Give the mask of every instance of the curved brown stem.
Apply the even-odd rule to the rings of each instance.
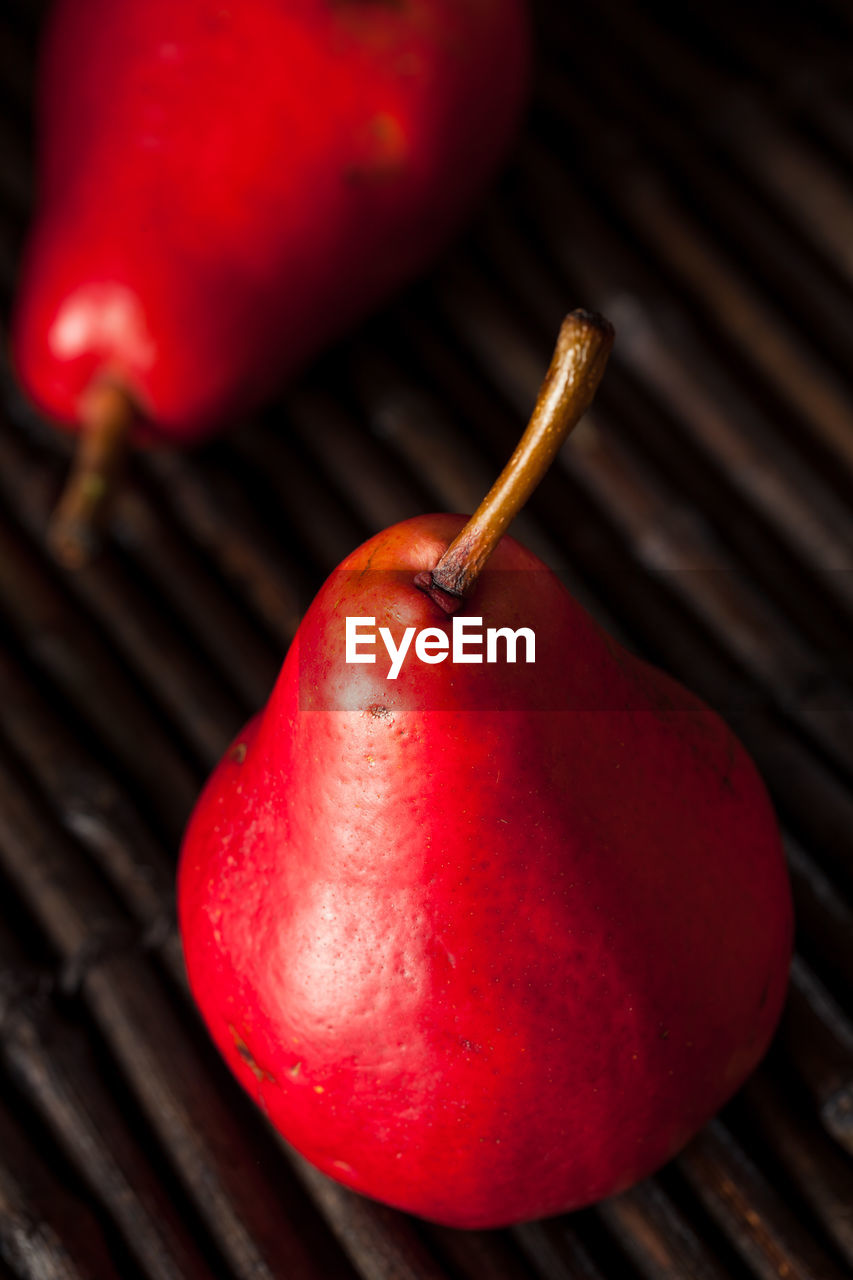
[[[127,392],[119,383],[99,379],[89,387],[82,402],[80,436],[70,475],[47,529],[47,543],[54,558],[66,569],[79,569],[88,562],[97,545],[97,534],[126,458],[130,431],[136,416],[135,405]]]
[[[550,365],[528,425],[509,462],[472,517],[449,546],[432,572],[420,572],[414,581],[449,614],[458,609],[511,522],[543,478],[564,441],[592,402],[613,345],[613,328],[601,315],[578,309],[564,319]]]

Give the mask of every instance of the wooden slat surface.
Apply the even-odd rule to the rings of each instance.
[[[510,166],[467,230],[432,272],[308,370],[272,404],[192,456],[155,452],[136,458],[101,558],[78,576],[64,576],[44,553],[44,526],[67,462],[67,447],[26,405],[4,369],[0,415],[0,1277],[356,1280],[641,1280],[853,1277],[853,188],[853,6],[846,0],[780,5],[598,3],[537,2],[538,64],[530,113]],[[334,564],[372,531],[419,511],[472,509],[504,460],[531,405],[561,315],[578,304],[602,309],[617,325],[617,343],[604,391],[515,529],[605,625],[717,706],[740,732],[765,775],[783,824],[798,915],[798,948],[787,1011],[768,1060],[727,1109],[659,1176],[597,1208],[500,1233],[441,1230],[361,1199],[325,1180],[278,1141],[220,1064],[189,1002],[174,920],[173,873],[180,833],[207,771],[248,715],[262,704],[305,607]],[[0,17],[0,302],[6,319],[32,194],[32,78],[42,4],[8,0]]]

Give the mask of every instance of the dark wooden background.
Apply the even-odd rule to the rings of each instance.
[[[784,6],[723,0],[685,7],[539,0],[540,49],[534,100],[522,141],[498,189],[435,272],[315,365],[280,401],[198,454],[138,457],[101,559],[74,577],[58,571],[43,552],[44,522],[66,466],[65,445],[34,419],[5,375],[0,448],[0,1277],[221,1277],[354,1280],[836,1279],[853,1274],[853,509],[853,5],[835,0]],[[204,777],[242,721],[263,702],[302,612],[327,572],[357,543],[384,525],[424,510],[471,510],[502,463],[531,404],[562,313],[579,304],[602,309],[618,328],[617,348],[599,402],[522,519],[517,534],[563,572],[598,618],[725,712],[757,758],[783,820],[800,923],[789,1005],[771,1056],[736,1100],[659,1176],[596,1209],[507,1232],[471,1234],[442,1231],[346,1193],[285,1152],[217,1060],[188,1000],[174,924],[173,874],[180,833]],[[0,287],[6,316],[30,201],[32,69],[40,5],[5,0],[0,21]]]

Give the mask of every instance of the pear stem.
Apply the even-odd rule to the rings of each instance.
[[[539,392],[531,419],[511,458],[476,511],[444,553],[433,570],[419,573],[414,582],[449,614],[459,609],[504,533],[546,473],[564,441],[590,405],[601,380],[613,343],[613,328],[601,315],[579,309],[569,314],[563,322],[548,372]]]
[[[81,405],[80,437],[68,480],[48,525],[47,543],[53,557],[66,569],[80,569],[88,563],[97,546],[97,535],[127,455],[130,431],[136,417],[136,408],[126,389],[118,383],[105,379],[97,379],[85,392]]]

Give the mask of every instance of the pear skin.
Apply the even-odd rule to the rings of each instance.
[[[230,5],[211,0],[57,0],[50,14],[39,79],[39,199],[18,290],[12,337],[16,369],[26,392],[49,417],[73,430],[85,428],[85,394],[101,378],[121,387],[137,409],[133,438],[178,444],[196,440],[244,412],[427,264],[463,220],[497,167],[516,130],[526,85],[529,43],[525,0],[246,0]]]
[[[502,538],[463,607],[487,626],[534,629],[536,663],[424,664],[411,654],[392,682],[385,660],[353,667],[345,662],[344,619],[371,616],[399,642],[406,626],[450,631],[452,620],[413,580],[434,567],[465,523],[461,516],[420,516],[377,535],[348,557],[322,588],[301,625],[267,707],[240,736],[207,785],[186,835],[180,867],[180,920],[192,990],[213,1037],[233,1071],[283,1135],[317,1167],[357,1191],[452,1227],[495,1227],[584,1206],[632,1184],[666,1162],[740,1086],[767,1049],[782,1008],[792,944],[791,898],[775,816],[753,763],[724,722],[689,692],[608,638],[539,560],[509,537]]]

